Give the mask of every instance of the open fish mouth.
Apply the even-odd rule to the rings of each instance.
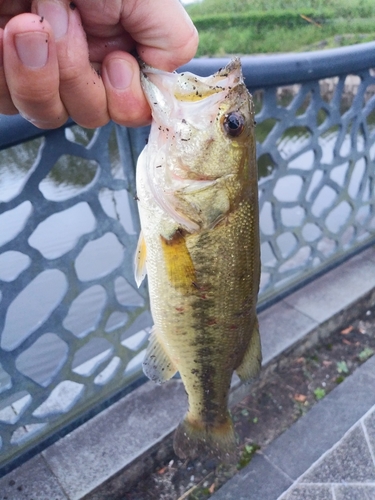
[[[141,83],[147,99],[152,110],[154,119],[161,123],[166,123],[165,117],[177,112],[176,101],[179,103],[179,109],[185,109],[180,103],[188,103],[194,114],[199,115],[202,104],[207,109],[207,99],[210,99],[209,105],[219,102],[223,99],[223,93],[230,91],[240,84],[244,84],[242,73],[240,58],[235,58],[230,61],[228,65],[221,69],[211,76],[205,77],[198,76],[188,72],[179,73],[175,72],[168,72],[157,69],[140,62],[141,72]],[[181,112],[176,115],[182,117]],[[191,107],[195,102],[195,107]]]

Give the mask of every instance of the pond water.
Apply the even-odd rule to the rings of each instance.
[[[52,261],[73,251],[81,238],[95,230],[98,223],[93,210],[86,201],[73,202],[76,196],[90,188],[90,184],[97,174],[98,166],[95,162],[76,157],[62,156],[54,166],[50,174],[38,183],[36,199],[41,196],[52,204],[45,216],[37,213],[40,221],[27,239],[24,249],[12,245],[2,252],[1,248],[22,233],[35,211],[39,209],[35,200],[27,200],[7,210],[7,203],[20,193],[34,169],[34,164],[44,140],[38,139],[0,152],[0,202],[4,202],[0,216],[0,310],[4,287],[12,287],[12,282],[19,278],[23,281],[22,273],[30,267],[33,258],[40,254],[46,261],[47,267],[36,271],[36,275],[11,302],[7,310],[3,310],[4,325],[0,335],[0,347],[5,351],[12,352],[38,328],[42,325],[69,292],[67,277]],[[110,229],[104,234],[86,243],[72,262],[77,277],[84,284],[104,277],[124,265],[124,246]],[[42,386],[47,386],[67,358],[67,344],[51,331],[42,335],[32,346],[16,358],[16,366],[19,371]],[[97,328],[103,309],[109,306],[110,297],[104,287],[97,284],[85,288],[72,302],[62,324],[77,339],[83,338]],[[146,341],[145,331],[152,321],[149,314],[140,316],[140,321],[114,306],[103,328],[105,334],[110,335],[125,327],[131,318],[132,325],[120,339],[125,347],[136,352],[140,349],[138,340]],[[131,216],[129,193],[125,189],[115,190],[104,188],[96,195],[100,206],[107,216],[120,222],[128,235],[137,238],[136,229]],[[96,339],[87,343],[76,355],[71,368],[78,373],[90,374],[92,369],[105,361],[112,353],[111,344]],[[144,308],[146,299],[136,290],[135,284],[120,276],[113,280],[113,290],[119,304],[132,308]],[[110,138],[112,179],[125,179],[114,136]],[[87,146],[94,132],[76,127],[66,130],[67,139]],[[10,377],[2,368],[0,362],[0,393],[9,388]],[[71,199],[70,207],[63,209],[56,203],[57,212],[53,212],[53,203]],[[103,374],[96,382],[101,385],[108,374]],[[110,374],[117,370],[112,358],[112,370]]]

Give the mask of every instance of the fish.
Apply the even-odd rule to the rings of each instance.
[[[256,309],[260,275],[260,251],[254,105],[243,79],[240,58],[236,58],[208,78],[189,73],[165,72],[143,64],[141,68],[141,85],[152,110],[152,121],[148,142],[139,157],[136,170],[136,184],[141,230],[135,257],[135,279],[139,287],[147,273],[151,312],[154,323],[143,363],[143,370],[149,379],[161,384],[179,372],[188,397],[189,409],[174,434],[174,451],[180,458],[215,457],[226,460],[235,454],[236,436],[228,404],[232,376],[235,371],[241,380],[247,383],[257,377],[261,366],[261,346]]]

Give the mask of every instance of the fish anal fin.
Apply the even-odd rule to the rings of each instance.
[[[147,258],[147,254],[145,241],[142,231],[140,233],[136,250],[134,264],[134,268],[135,280],[138,287],[140,286],[145,277],[147,273],[146,262]]]
[[[146,376],[151,380],[159,384],[163,383],[173,377],[177,371],[175,366],[154,330],[151,334],[149,344],[147,348],[145,358],[143,362],[143,370]]]
[[[213,423],[208,425],[203,422],[195,422],[190,420],[188,412],[185,418],[179,425],[175,432],[173,445],[175,453],[182,459],[190,458],[217,459],[229,463],[237,463],[236,446],[237,442],[232,420],[228,411],[225,420],[219,423]]]
[[[167,239],[160,235],[165,264],[169,281],[174,288],[184,290],[191,290],[195,282],[195,268],[190,254],[186,244],[186,237],[181,230],[177,230],[171,238]]]
[[[250,382],[255,379],[258,375],[261,368],[262,357],[261,352],[261,344],[259,330],[258,320],[256,319],[252,334],[248,346],[241,363],[236,369],[236,372],[242,382]]]

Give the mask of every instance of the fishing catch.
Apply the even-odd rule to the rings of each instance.
[[[179,371],[188,396],[189,410],[174,436],[174,450],[179,457],[214,456],[224,459],[234,453],[236,442],[234,429],[228,408],[228,398],[232,375],[235,370],[241,380],[247,382],[257,376],[261,365],[261,350],[256,309],[260,272],[260,256],[258,214],[258,192],[255,147],[253,102],[243,81],[240,61],[237,57],[211,77],[199,77],[190,73],[169,73],[143,65],[142,70],[142,85],[152,110],[153,119],[148,143],[139,158],[137,168],[137,192],[142,229],[134,262],[138,287],[147,273],[154,326],[143,365],[144,372],[153,382],[162,383]]]

